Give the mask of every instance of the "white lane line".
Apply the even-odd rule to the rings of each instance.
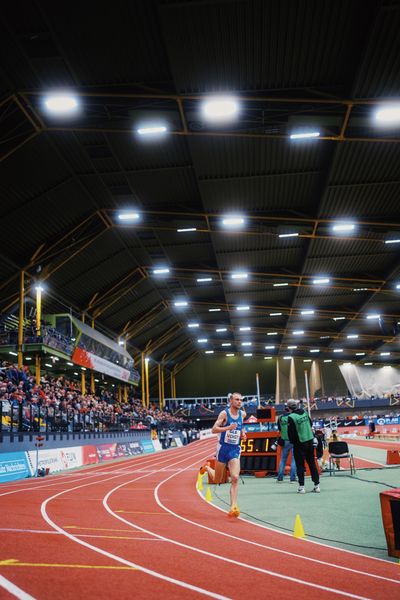
[[[225,562],[267,575],[306,586],[333,593],[342,596],[354,598],[358,600],[367,600],[366,597],[355,595],[348,592],[343,592],[336,589],[303,580],[286,575],[281,574],[245,563],[215,554],[166,537],[144,528],[127,520],[113,512],[107,502],[112,493],[132,482],[127,482],[117,486],[108,492],[104,498],[103,504],[106,510],[115,518],[136,529],[145,533],[153,535],[165,541],[173,544],[179,547]],[[203,527],[215,533],[219,533],[218,531],[207,527]],[[164,507],[161,503],[160,506],[172,514],[176,514]],[[182,518],[184,520],[197,526],[195,522]],[[162,481],[155,490],[163,483]],[[186,469],[182,469],[184,472]],[[168,479],[174,476],[170,476]]]
[[[21,600],[35,600],[35,598],[20,588],[4,577],[4,576],[0,575],[0,586],[7,590],[11,594],[17,598]]]
[[[58,535],[58,532],[53,531],[49,530],[33,530],[27,529],[7,528],[0,528],[0,531],[7,532],[24,533],[45,534]]]
[[[61,492],[46,499],[41,506],[41,513],[44,520],[57,531],[73,541],[111,559],[139,570],[149,575],[167,582],[203,595],[214,598],[218,600],[231,600],[229,597],[214,593],[210,591],[174,578],[169,577],[158,572],[149,569],[106,551],[80,539],[61,528],[51,520],[46,511],[47,504],[52,500],[65,492]],[[99,481],[81,485],[64,491],[71,491],[99,483]],[[130,481],[130,483],[148,477],[148,473]],[[184,462],[196,454],[193,454],[176,463]],[[204,456],[204,451],[197,453],[199,455]],[[106,481],[116,477],[106,478]]]

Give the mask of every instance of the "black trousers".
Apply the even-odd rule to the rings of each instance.
[[[306,461],[309,467],[312,479],[315,485],[319,485],[319,474],[315,464],[314,453],[313,441],[312,440],[298,444],[294,444],[294,456],[295,460],[299,486],[304,486],[305,461]]]

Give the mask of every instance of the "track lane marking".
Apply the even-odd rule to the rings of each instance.
[[[23,590],[7,579],[4,576],[0,575],[0,586],[6,590],[20,600],[36,600],[35,598]]]

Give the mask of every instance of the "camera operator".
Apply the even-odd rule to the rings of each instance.
[[[314,447],[314,437],[312,429],[312,423],[310,418],[303,408],[299,408],[299,404],[297,400],[288,400],[287,405],[289,409],[290,413],[288,417],[288,436],[290,441],[293,445],[293,451],[296,464],[298,480],[299,482],[298,493],[305,494],[304,482],[305,460],[309,467],[314,486],[313,492],[320,493],[319,480],[319,473],[314,461],[314,448],[317,444],[316,442]]]

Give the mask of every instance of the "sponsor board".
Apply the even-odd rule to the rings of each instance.
[[[46,449],[44,450],[39,450],[38,456],[39,454],[38,468],[48,468],[50,473],[61,471],[65,469],[64,463],[61,459],[60,450],[58,449]],[[31,464],[33,473],[37,472],[36,471],[36,451],[28,451],[28,455],[30,464]]]
[[[83,454],[81,446],[62,448],[59,450],[60,454],[60,459],[64,466],[63,469],[69,469],[79,467],[83,465]]]
[[[97,444],[96,449],[100,462],[110,460],[116,457],[116,450],[117,444],[115,443],[111,443],[113,444],[106,444],[98,445]]]
[[[0,454],[0,483],[16,480],[28,477],[32,475],[26,455],[26,452],[13,452],[11,453],[4,453]]]
[[[99,457],[97,451],[96,446],[92,445],[84,445],[86,446],[82,446],[82,450],[83,462],[84,465],[95,464],[99,462]]]
[[[141,440],[141,442],[140,442],[143,448],[145,454],[146,453],[150,453],[154,452],[155,449],[151,440]]]
[[[204,429],[206,430],[201,430],[199,434],[201,439],[199,440],[208,438],[215,434],[212,434],[212,430],[210,429]]]
[[[72,358],[73,363],[105,374],[126,382],[129,381],[130,375],[130,371],[81,348],[76,348],[73,353]]]
[[[160,441],[157,439],[153,439],[152,442],[153,446],[155,451],[158,452],[162,450],[162,447]]]

